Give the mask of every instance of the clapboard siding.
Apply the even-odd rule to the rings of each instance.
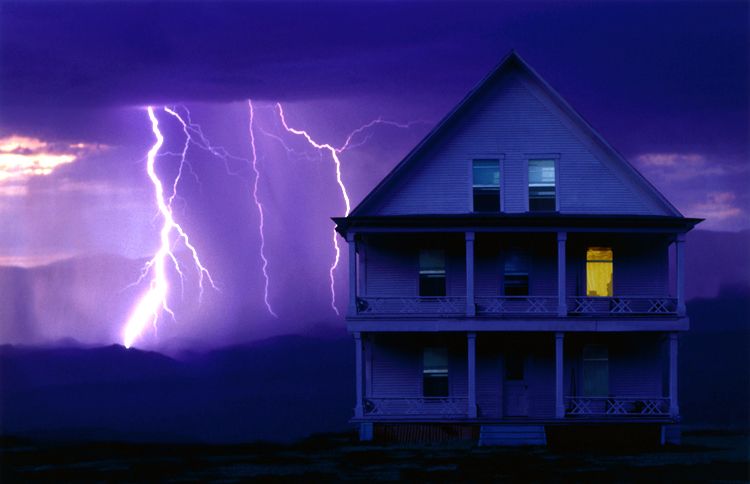
[[[548,156],[558,158],[558,184],[559,208],[562,213],[649,214],[666,214],[662,207],[618,160],[613,159],[591,141],[591,136],[564,114],[550,97],[523,73],[513,71],[506,74],[480,99],[476,99],[467,110],[460,121],[453,122],[431,146],[409,163],[368,208],[367,214],[387,215],[410,214],[445,214],[471,212],[471,160],[476,157],[497,157],[501,162],[503,211],[510,213],[527,212],[528,205],[527,163],[530,158]]]
[[[372,343],[372,384],[371,389],[373,397],[417,397],[422,395],[422,346],[417,339],[408,335],[374,335]]]

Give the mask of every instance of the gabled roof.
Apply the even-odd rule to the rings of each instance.
[[[585,132],[594,140],[605,153],[618,162],[635,178],[636,183],[640,185],[645,191],[659,202],[667,212],[676,217],[683,217],[680,212],[637,170],[618,152],[576,111],[537,73],[512,49],[492,71],[475,86],[407,155],[400,163],[396,165],[366,197],[356,206],[349,216],[356,217],[364,215],[368,207],[394,184],[400,173],[417,161],[426,150],[458,121],[469,108],[475,100],[491,88],[495,81],[505,73],[515,68],[522,70],[533,80],[537,82],[541,89]]]

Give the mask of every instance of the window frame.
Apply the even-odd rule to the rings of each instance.
[[[422,352],[422,398],[443,398],[450,397],[451,392],[450,385],[450,352],[447,346],[430,345],[432,346],[424,346]],[[440,377],[445,379],[445,394],[427,395],[425,382],[428,377],[428,369],[425,364],[425,359],[429,350],[439,350],[440,352],[444,352],[445,360],[445,365],[444,376],[442,371],[430,369],[430,370],[440,372]]]
[[[478,151],[469,153],[468,172],[468,200],[470,213],[485,213],[489,214],[494,213],[503,213],[505,210],[505,196],[506,190],[504,173],[505,163],[505,154],[496,152],[486,152]],[[474,160],[492,160],[498,162],[499,178],[499,212],[475,212],[474,207],[474,194],[473,171]]]
[[[560,186],[559,179],[560,153],[524,153],[524,167],[523,171],[525,194],[525,211],[528,213],[552,213],[550,212],[539,211],[531,212],[530,209],[529,179],[529,162],[536,160],[551,160],[554,162],[555,176],[555,208],[554,212],[560,212]]]
[[[598,298],[611,297],[615,297],[616,291],[615,280],[616,282],[615,273],[615,263],[614,263],[616,247],[612,244],[604,243],[599,244],[594,243],[592,244],[586,244],[583,249],[583,278],[582,276],[583,284],[583,295],[586,297]],[[611,262],[612,270],[611,295],[597,296],[593,296],[589,295],[588,278],[588,250],[594,248],[604,248],[612,251],[612,258]],[[609,262],[603,260],[593,260],[592,263],[602,263]]]
[[[417,250],[416,265],[417,278],[416,283],[416,293],[417,297],[448,297],[448,252],[445,248],[439,247],[422,247]],[[423,252],[442,252],[443,256],[443,266],[444,294],[441,296],[431,296],[423,295],[421,290],[422,286],[422,268],[421,261]]]
[[[526,265],[526,272],[527,292],[526,297],[531,296],[531,279],[533,264],[533,259],[529,251],[516,247],[512,247],[502,251],[501,264],[501,296],[508,296],[506,289],[506,283],[505,279],[507,274],[506,266],[510,255],[517,254],[520,258],[525,259]]]

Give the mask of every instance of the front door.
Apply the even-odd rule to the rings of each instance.
[[[528,416],[528,398],[527,394],[528,387],[526,379],[526,354],[517,350],[511,350],[506,354],[505,361],[505,369],[503,393],[504,397],[504,415],[510,417],[523,417]]]

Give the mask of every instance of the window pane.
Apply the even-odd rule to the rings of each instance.
[[[555,160],[529,160],[528,164],[529,168],[529,186],[555,186]]]
[[[528,274],[513,273],[511,274],[506,273],[504,277],[504,295],[509,296],[529,296],[529,281]]]
[[[442,250],[421,250],[419,255],[420,273],[434,271],[445,271],[445,252]]]
[[[498,187],[500,183],[499,174],[499,160],[473,160],[473,186]]]
[[[500,200],[499,189],[495,189],[479,188],[475,187],[473,194],[473,204],[475,212],[500,212]]]
[[[587,296],[592,296],[609,297],[613,296],[613,252],[611,248],[597,247],[587,249],[586,277],[587,291]]]

